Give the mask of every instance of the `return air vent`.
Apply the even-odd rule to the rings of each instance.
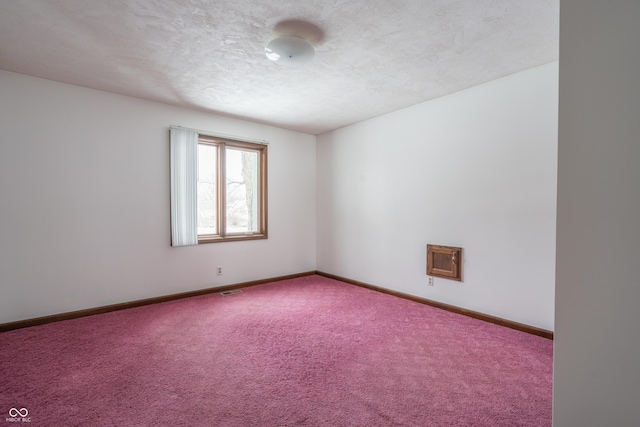
[[[234,289],[236,290],[232,290],[220,292],[220,293],[222,296],[226,296],[236,294],[241,293],[244,291],[241,289]]]
[[[444,278],[458,281],[462,281],[462,248],[458,247],[435,245],[427,244],[427,275],[431,276]]]

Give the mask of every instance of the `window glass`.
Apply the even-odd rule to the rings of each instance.
[[[259,155],[258,151],[226,147],[226,234],[243,233],[253,233],[258,231],[258,221],[260,213],[258,199],[260,189],[258,180],[259,172]]]
[[[197,219],[198,223],[198,235],[213,235],[218,234],[217,220],[218,200],[217,184],[218,154],[218,145],[204,144],[200,143],[198,146],[198,176],[197,189],[198,215]]]

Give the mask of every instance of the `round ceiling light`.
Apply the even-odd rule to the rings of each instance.
[[[315,51],[312,45],[303,39],[295,37],[279,37],[270,41],[265,48],[265,53],[267,58],[279,65],[286,66],[298,66],[303,65],[311,61],[315,55]]]

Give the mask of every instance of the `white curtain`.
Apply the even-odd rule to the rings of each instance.
[[[171,177],[171,226],[172,246],[180,246],[197,245],[197,155],[198,133],[191,130],[170,128],[170,137]]]

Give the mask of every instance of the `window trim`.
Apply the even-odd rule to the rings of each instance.
[[[267,208],[267,145],[202,134],[198,134],[198,145],[203,144],[214,145],[218,147],[217,164],[218,177],[217,182],[217,224],[218,234],[198,234],[197,238],[198,244],[237,241],[268,239],[267,224],[268,213]],[[259,172],[258,176],[259,186],[258,206],[259,208],[258,231],[254,233],[226,233],[226,155],[225,147],[231,147],[259,152]]]

